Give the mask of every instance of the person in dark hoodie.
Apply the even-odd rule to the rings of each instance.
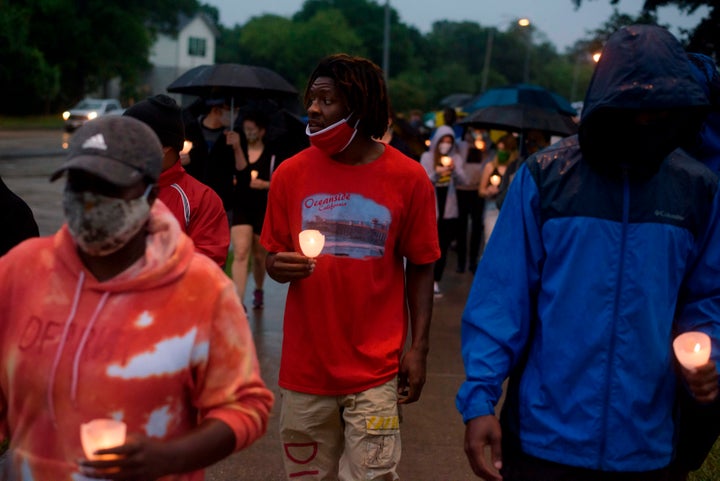
[[[620,29],[609,38],[588,89],[578,135],[569,137],[531,156],[517,172],[476,275],[462,318],[462,351],[467,376],[455,402],[466,424],[465,450],[474,473],[487,480],[580,481],[665,481],[673,478],[670,466],[676,451],[676,385],[678,378],[698,402],[711,402],[718,394],[717,360],[720,355],[720,231],[718,177],[680,148],[695,138],[706,113],[709,101],[692,74],[683,48],[667,30],[656,26],[636,25]],[[692,372],[679,366],[671,349],[673,336],[685,331],[704,331],[713,339],[712,360]],[[494,414],[505,378],[510,377],[500,420]],[[484,455],[489,446],[491,461]]]
[[[677,451],[673,465],[677,472],[675,480],[684,481],[690,472],[700,468],[720,434],[720,398],[716,398],[713,403],[698,403],[681,384],[678,388],[678,415],[679,419]],[[687,149],[692,155],[716,173],[720,172],[720,75],[715,61],[706,55],[697,53],[689,53],[688,57],[693,72],[709,99],[711,108],[694,143]]]
[[[9,189],[0,176],[0,220],[4,228],[0,237],[0,257],[9,251],[12,247],[29,238],[39,236],[39,230],[32,211],[25,201]]]

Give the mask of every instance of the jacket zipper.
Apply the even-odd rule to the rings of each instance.
[[[597,465],[598,469],[602,471],[607,445],[608,415],[611,394],[611,380],[613,369],[613,363],[616,341],[616,330],[620,307],[620,298],[622,291],[622,283],[625,259],[625,253],[629,220],[630,198],[630,189],[628,172],[626,167],[623,167],[622,175],[623,183],[623,201],[621,242],[619,251],[620,255],[614,299],[614,304],[606,373],[606,381],[604,401],[603,405],[602,422],[603,429]]]

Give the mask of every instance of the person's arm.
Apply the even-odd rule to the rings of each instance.
[[[462,317],[461,344],[466,377],[457,394],[456,406],[469,430],[466,436],[471,447],[468,457],[476,473],[480,468],[478,446],[491,445],[496,455],[494,462],[500,462],[500,432],[491,426],[495,421],[495,408],[502,394],[502,384],[528,347],[540,283],[544,254],[539,213],[539,195],[537,186],[528,168],[523,165],[510,188],[504,206],[477,271]],[[475,418],[483,418],[484,429],[477,429]],[[485,474],[490,479],[499,479]],[[511,257],[506,252],[514,252]]]
[[[489,179],[494,169],[494,161],[490,161],[485,164],[481,175],[480,182],[478,190],[480,197],[486,198],[490,198],[498,194],[498,187],[490,184]]]
[[[197,251],[211,258],[221,267],[226,263],[230,241],[230,232],[227,215],[220,198],[212,189],[206,188],[197,206],[191,213],[190,221],[185,233],[192,239]]]
[[[698,236],[692,259],[687,263],[692,267],[686,275],[682,290],[679,296],[679,304],[676,318],[677,334],[689,331],[702,331],[710,336],[712,343],[710,364],[717,369],[717,365],[720,360],[720,285],[717,281],[720,271],[720,189],[717,189],[712,204],[712,209],[707,216],[709,220],[704,231]],[[707,364],[694,373],[681,369],[683,376],[694,397],[702,402],[710,402],[718,397],[718,383],[720,376],[704,377],[702,373],[712,374]],[[711,389],[707,388],[707,382],[714,379],[716,386]]]
[[[248,163],[247,158],[242,148],[240,134],[233,130],[229,130],[225,132],[227,146],[228,145],[231,147],[233,151],[235,162],[235,170],[241,171],[247,167]]]
[[[704,365],[699,367],[692,371],[680,366],[681,372],[688,388],[694,399],[700,403],[706,404],[715,401],[718,397],[719,388],[718,384],[720,376],[717,371],[715,362],[711,360]]]
[[[459,185],[466,185],[469,180],[465,170],[465,162],[464,158],[460,155],[453,155],[453,163],[452,172],[454,180],[456,186]]]
[[[502,467],[502,456],[501,441],[502,437],[500,424],[497,418],[494,414],[484,415],[472,419],[467,422],[466,426],[464,442],[464,450],[473,471],[476,475],[487,481],[501,481],[502,477],[497,473]],[[490,447],[490,452],[492,468],[488,465],[487,459],[486,447]]]
[[[115,454],[119,456],[117,460],[99,461],[82,460],[79,466],[84,476],[97,479],[151,481],[167,475],[191,472],[207,467],[225,458],[234,451],[236,440],[232,429],[224,422],[214,419],[206,419],[198,427],[179,437],[166,441],[162,441],[137,435],[130,435],[126,443],[120,447],[98,450],[96,454]]]
[[[434,185],[436,183],[439,175],[436,168],[434,164],[434,159],[432,153],[428,151],[423,153],[421,157],[420,162],[421,166],[423,167],[431,181]]]
[[[190,370],[192,378],[186,382],[187,396],[200,421],[197,426],[177,436],[166,439],[152,439],[132,432],[124,445],[98,452],[121,455],[116,459],[104,461],[83,460],[80,464],[83,472],[90,477],[116,480],[151,481],[166,475],[189,472],[204,468],[249,445],[265,433],[274,396],[262,380],[252,335],[244,311],[231,280],[222,271],[207,262],[205,286],[207,296],[213,303],[207,317],[198,320],[197,324]]]
[[[417,265],[408,261],[406,267],[407,298],[408,302],[411,327],[411,343],[409,348],[404,354],[401,360],[399,372],[398,391],[400,396],[399,403],[404,404],[415,402],[419,399],[426,379],[426,364],[429,347],[429,332],[433,303],[433,263]]]
[[[281,252],[277,253],[268,253],[266,260],[266,270],[268,275],[277,282],[281,283],[285,283],[310,276],[316,264],[316,260],[295,252]]]

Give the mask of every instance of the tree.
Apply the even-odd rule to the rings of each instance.
[[[24,39],[22,48],[2,52],[14,62],[8,65],[5,58],[2,64],[12,66],[0,77],[3,100],[0,104],[0,111],[8,112],[16,102],[16,89],[21,89],[32,98],[48,99],[44,103],[46,111],[57,109],[73,103],[91,91],[104,88],[111,79],[120,78],[125,92],[133,91],[141,72],[147,69],[149,50],[157,32],[171,32],[177,28],[178,13],[193,14],[199,10],[198,0],[14,0],[11,5],[2,5],[3,24],[12,24],[0,36],[4,39],[3,46],[12,37]],[[62,29],[58,29],[58,20],[62,18]],[[32,73],[33,80],[26,79],[28,73]],[[37,105],[27,111],[38,111]],[[22,67],[31,67],[26,70],[18,70]],[[62,34],[62,42],[57,38]]]
[[[701,53],[720,58],[720,6],[716,0],[645,0],[643,4],[642,12],[656,14],[659,7],[673,6],[677,7],[680,11],[689,14],[694,13],[698,8],[705,7],[709,8],[709,15],[700,22],[693,30],[684,32],[687,38],[681,39],[685,44],[688,50]],[[580,8],[583,0],[572,0],[576,8]],[[621,0],[609,0],[611,5],[617,5]]]
[[[0,18],[0,90],[3,96],[0,108],[2,112],[12,114],[23,114],[29,112],[47,110],[48,104],[58,94],[60,87],[59,80],[60,74],[59,69],[48,64],[43,53],[28,42],[29,18],[27,7],[6,4],[3,8],[3,14]]]
[[[244,63],[268,67],[274,70],[294,84],[299,91],[303,91],[309,75],[321,57],[339,52],[366,56],[361,39],[347,23],[344,16],[336,9],[321,10],[307,20],[291,20],[275,15],[265,15],[253,18],[241,28],[239,42],[240,52]]]

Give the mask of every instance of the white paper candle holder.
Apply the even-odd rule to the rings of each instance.
[[[301,231],[299,235],[299,241],[301,249],[304,255],[311,258],[317,257],[321,252],[324,246],[325,239],[324,235],[320,231],[310,229]]]
[[[711,350],[711,341],[709,336],[703,332],[695,331],[690,331],[677,336],[673,342],[673,348],[676,357],[682,366],[689,370],[693,370],[705,364],[709,361]]]
[[[96,450],[111,448],[119,446],[125,443],[127,427],[124,422],[111,419],[96,419],[86,423],[82,423],[80,429],[81,441],[86,457],[93,460],[106,459],[113,459],[117,457],[116,455],[98,455],[94,454]]]

